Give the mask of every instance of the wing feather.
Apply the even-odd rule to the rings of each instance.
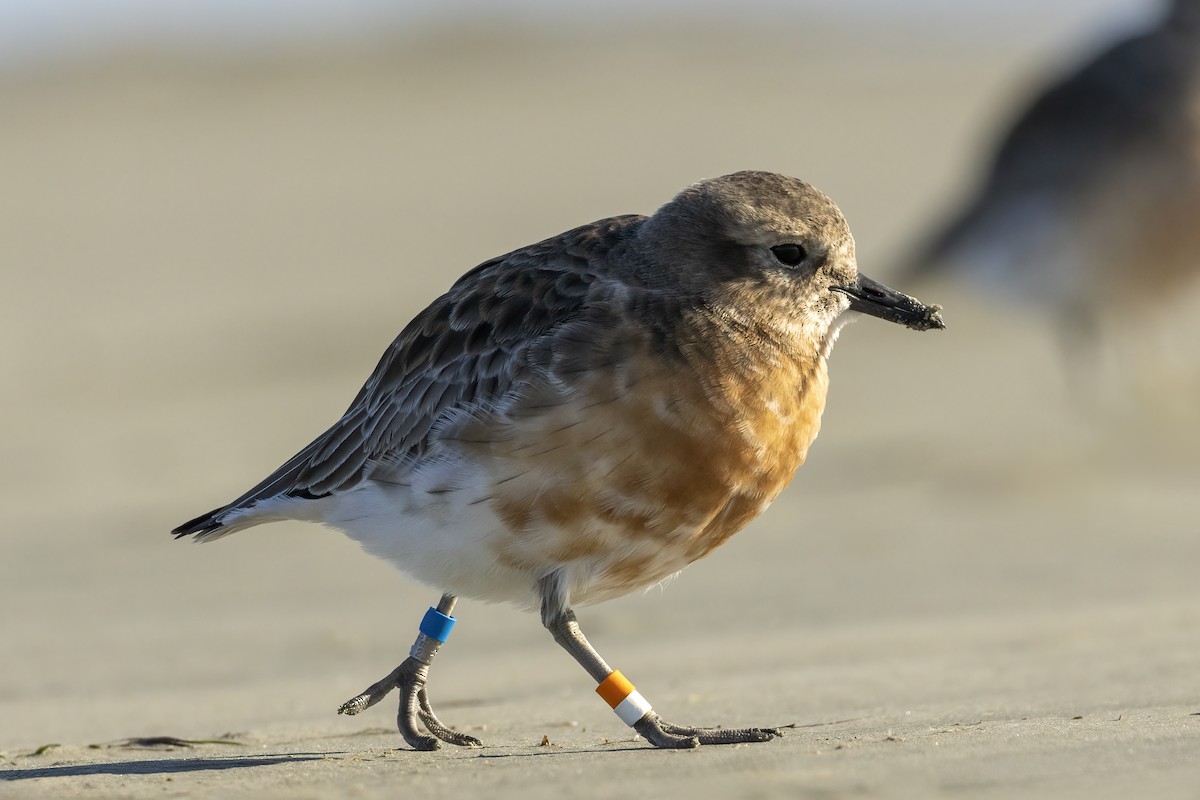
[[[233,502],[182,525],[173,532],[180,536],[198,532],[209,539],[222,535],[223,520],[232,513],[252,508],[260,501],[283,496],[308,500],[353,488],[369,478],[373,465],[386,462],[392,475],[397,465],[425,453],[441,423],[454,415],[486,413],[508,399],[522,394],[547,366],[536,361],[546,353],[538,344],[587,312],[598,293],[617,279],[597,267],[597,261],[628,236],[644,218],[633,215],[600,221],[481,264],[459,279],[449,291],[430,305],[395,338],[341,419],[267,478]]]

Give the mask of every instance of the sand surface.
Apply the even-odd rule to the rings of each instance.
[[[770,744],[662,754],[633,739],[531,615],[464,601],[456,634],[436,661],[430,688],[445,720],[484,739],[486,748],[417,754],[400,748],[390,702],[352,719],[333,714],[338,705],[398,663],[436,590],[418,586],[332,531],[296,524],[266,526],[207,547],[172,541],[166,531],[253,484],[337,417],[400,326],[464,270],[483,259],[597,217],[651,210],[688,182],[742,168],[766,168],[808,178],[840,201],[857,235],[862,271],[881,278],[923,224],[962,190],[987,132],[1026,85],[1082,35],[1064,21],[990,44],[801,27],[763,44],[761,30],[660,27],[584,37],[467,33],[231,62],[140,53],[0,82],[0,350],[3,360],[0,502],[5,510],[0,561],[0,797],[761,797],[784,796],[1200,796],[1200,552],[1196,398],[1180,375],[1149,373],[1122,413],[1097,412],[1069,390],[1045,319],[955,284],[921,290],[945,306],[950,331],[920,335],[868,320],[847,328],[835,353],[825,429],[794,484],[762,519],[667,587],[580,612],[585,631],[670,720],[696,723],[796,725]]]

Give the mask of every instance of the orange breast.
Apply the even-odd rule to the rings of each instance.
[[[500,563],[540,575],[564,565],[574,568],[573,597],[578,602],[613,597],[653,584],[710,552],[763,511],[795,474],[818,430],[828,384],[823,359],[737,374],[712,363],[710,371],[698,371],[683,362],[655,360],[643,353],[638,364],[595,373],[579,384],[567,401],[512,423],[501,441],[490,444],[491,506],[505,527],[489,541]]]

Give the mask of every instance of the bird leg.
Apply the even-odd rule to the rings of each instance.
[[[596,690],[624,722],[653,745],[660,748],[693,748],[703,744],[725,744],[768,741],[781,734],[778,728],[748,728],[740,729],[706,728],[676,725],[662,720],[645,699],[619,671],[611,669],[583,635],[565,592],[565,582],[560,573],[555,573],[539,581],[542,598],[542,621],[554,638],[599,684]]]
[[[426,684],[430,662],[453,628],[455,618],[450,615],[457,601],[454,595],[444,594],[436,607],[428,611],[420,626],[420,631],[408,657],[391,673],[342,705],[338,710],[338,714],[355,715],[377,703],[393,689],[400,688],[400,698],[397,720],[399,730],[406,742],[416,750],[436,750],[439,746],[439,740],[460,746],[479,747],[482,743],[474,737],[452,730],[439,720],[433,711],[427,693]],[[417,727],[418,719],[432,736],[423,735]]]

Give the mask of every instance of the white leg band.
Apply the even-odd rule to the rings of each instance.
[[[619,718],[627,725],[631,727],[647,713],[652,710],[651,706],[639,692],[635,690],[628,695],[613,709]]]

